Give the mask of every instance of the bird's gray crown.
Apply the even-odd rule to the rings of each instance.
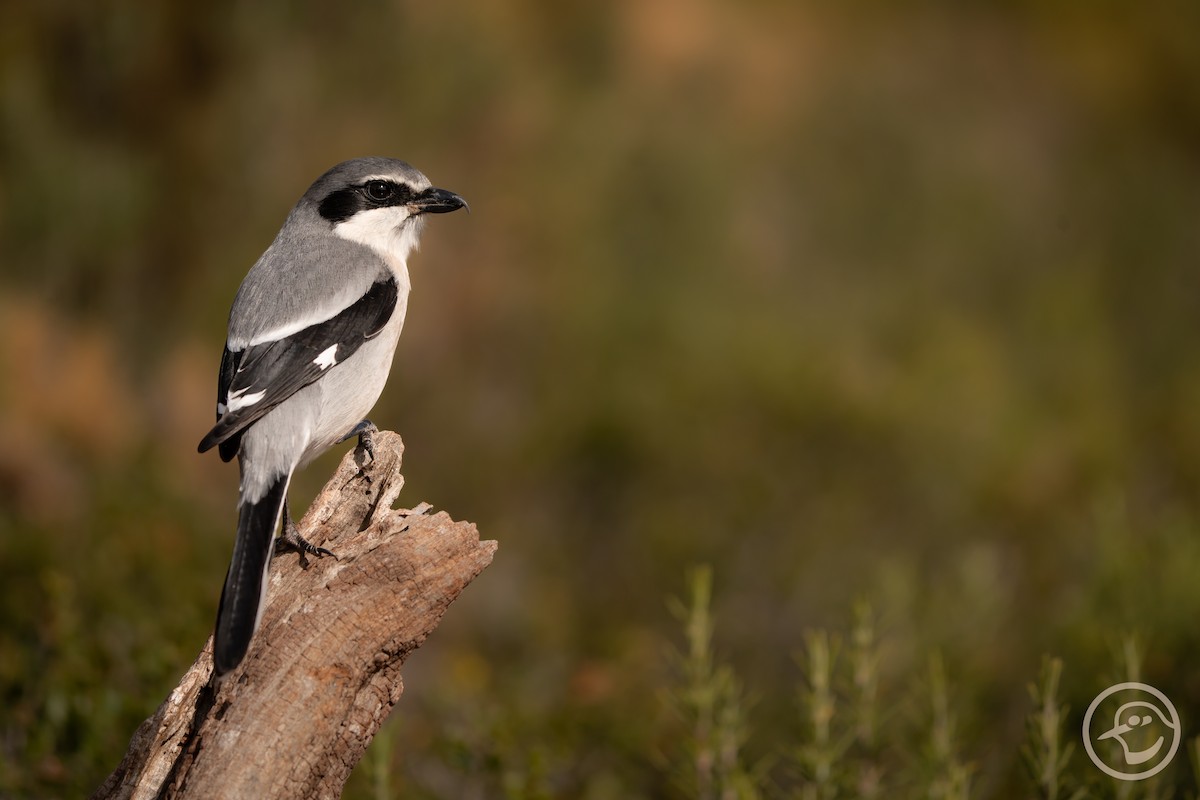
[[[330,192],[343,188],[362,185],[370,178],[379,178],[407,184],[413,189],[418,191],[429,187],[431,184],[424,174],[406,162],[396,159],[380,157],[364,157],[345,161],[331,168],[314,182],[304,197],[319,200]]]

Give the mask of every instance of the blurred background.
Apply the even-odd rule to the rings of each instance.
[[[309,183],[334,163],[363,154],[401,157],[470,201],[472,213],[434,218],[410,264],[414,289],[391,381],[372,419],[405,437],[405,506],[428,500],[501,542],[497,556],[405,669],[406,695],[347,790],[347,797],[675,797],[689,794],[672,776],[674,650],[684,641],[669,599],[686,595],[689,566],[712,564],[714,649],[746,687],[745,757],[768,797],[800,790],[789,753],[805,735],[799,654],[807,630],[847,631],[857,602],[870,604],[881,644],[878,682],[901,716],[920,693],[931,653],[943,663],[973,797],[1007,797],[1026,790],[1019,751],[1043,655],[1059,655],[1076,763],[1081,711],[1113,679],[1126,636],[1142,642],[1142,677],[1173,698],[1191,737],[1200,714],[1200,286],[1200,6],[1193,3],[935,2],[916,4],[622,0],[612,3],[159,3],[0,3],[0,797],[86,795],[116,766],[136,725],[157,707],[209,635],[233,539],[237,469],[194,450],[211,421],[226,315],[236,287]],[[301,509],[328,477],[340,450],[301,475],[292,502]]]

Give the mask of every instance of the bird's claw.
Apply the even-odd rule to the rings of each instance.
[[[376,456],[375,443],[375,434],[377,430],[373,424],[372,426],[359,432],[359,437],[358,448],[363,451],[370,461],[374,461]]]
[[[356,459],[360,466],[360,472],[363,468],[367,461],[374,461],[376,457],[375,436],[378,432],[378,428],[368,419],[364,419],[339,441],[345,441],[355,436],[359,437],[356,449]],[[358,456],[361,451],[362,456]]]
[[[309,565],[308,554],[321,558],[328,555],[338,561],[338,556],[326,548],[314,546],[301,536],[297,524],[289,517],[285,517],[285,522],[282,534],[275,540],[275,549],[276,555],[283,550],[292,550],[298,553],[300,566],[306,570]]]

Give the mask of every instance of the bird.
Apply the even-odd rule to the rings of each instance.
[[[357,436],[365,458],[374,456],[374,426],[366,417],[384,390],[406,314],[411,283],[406,260],[416,248],[427,215],[467,208],[466,200],[454,192],[434,187],[426,176],[403,160],[368,156],[339,163],[315,180],[289,213],[274,240],[246,274],[233,300],[219,374],[215,424],[197,446],[200,454],[216,447],[223,462],[238,458],[240,476],[236,538],[219,605],[213,638],[214,675],[219,679],[242,663],[261,618],[267,586],[266,575],[277,541],[299,551],[302,567],[307,565],[305,553],[320,557],[333,553],[305,542],[287,510],[287,492],[293,473],[336,444]]]

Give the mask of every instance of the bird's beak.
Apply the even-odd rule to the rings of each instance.
[[[465,200],[456,193],[443,189],[432,187],[423,191],[412,200],[409,205],[419,213],[446,213],[462,208],[469,208]]]

